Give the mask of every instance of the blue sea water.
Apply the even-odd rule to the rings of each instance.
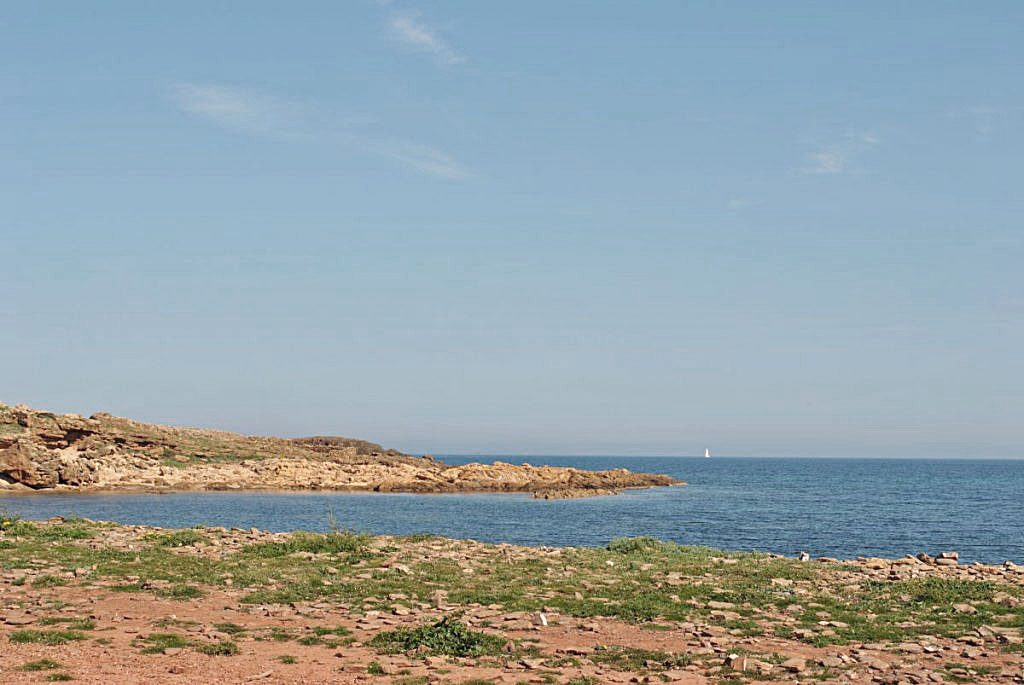
[[[603,545],[616,536],[648,535],[687,544],[707,545],[730,550],[760,550],[792,555],[800,552],[846,558],[862,555],[899,556],[908,553],[956,550],[968,561],[1024,563],[1024,460],[939,460],[605,457],[531,457],[529,462],[597,469],[624,467],[641,471],[670,474],[688,482],[688,486],[625,492],[617,496],[573,500],[537,501],[526,495],[439,495],[303,493],[48,494],[0,496],[0,508],[35,520],[59,515],[163,526],[234,526],[278,530],[327,530],[331,515],[343,527],[381,534],[435,533],[451,537],[535,545]],[[465,463],[469,458],[444,457],[449,463]]]

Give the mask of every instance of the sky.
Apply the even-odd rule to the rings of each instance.
[[[100,410],[149,421],[279,435],[342,434],[417,453],[514,454],[721,455],[947,457],[1024,457],[1024,53],[1024,4],[1017,2],[470,2],[132,2],[5,3],[0,15],[0,281],[6,302],[0,315],[0,401],[87,415]]]

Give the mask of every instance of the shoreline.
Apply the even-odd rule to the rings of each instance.
[[[289,490],[262,491],[258,490],[220,491],[96,491],[57,490],[59,491],[9,493],[0,491],[0,515],[7,513],[3,507],[3,500],[9,494],[18,498],[57,498],[63,496],[131,496],[136,497],[184,495],[207,495],[214,497],[224,494],[244,495],[256,493],[305,496],[330,495],[365,495],[373,497],[425,497],[436,498],[472,496],[516,497],[525,501],[536,500],[528,493],[460,492],[456,493],[356,492]],[[683,547],[704,548],[732,554],[756,554],[774,558],[797,560],[804,554],[808,555],[808,562],[851,564],[888,562],[897,565],[912,563],[931,556],[927,551],[869,554],[810,554],[806,552],[788,553],[764,547],[724,547],[711,544],[676,542],[642,534],[639,538],[655,540],[661,543]],[[519,547],[527,549],[601,549],[606,543],[602,541],[575,545],[559,542],[543,543],[521,542],[509,539],[451,535],[441,532],[418,530],[407,533],[376,532],[355,526],[345,528],[348,532],[375,537],[403,537],[411,535],[428,535],[454,541]],[[134,527],[173,531],[196,529],[239,532],[254,529],[250,527],[197,524],[176,526],[170,526],[84,517],[72,512],[33,516],[14,512],[18,519],[38,523],[46,523],[55,519],[74,520],[117,527]],[[955,550],[958,568],[1024,568],[1024,559],[1004,558],[998,561],[983,561],[963,557]],[[330,533],[330,526],[319,528],[260,528],[261,532],[277,535],[313,534],[320,535]],[[331,516],[328,510],[325,521]]]
[[[540,500],[577,499],[614,496],[623,492],[648,490],[658,487],[681,487],[689,484],[684,481],[677,480],[666,485],[647,485],[623,486],[613,489],[582,488],[562,490],[516,490],[472,489],[422,491],[395,489],[384,491],[368,488],[360,489],[336,487],[284,487],[272,485],[263,486],[248,484],[244,486],[204,487],[164,487],[134,484],[97,486],[66,486],[60,485],[49,488],[22,488],[0,489],[0,496],[16,496],[21,497],[71,495],[136,495],[207,494],[254,493],[314,495],[319,494],[362,495],[385,496],[389,495],[440,496],[483,495],[506,496],[517,496]]]
[[[623,539],[648,541],[662,545],[705,550],[722,554],[745,555],[758,555],[766,558],[822,564],[859,565],[874,569],[901,566],[927,566],[957,569],[979,569],[990,572],[1010,571],[1021,575],[1024,581],[1024,561],[1005,560],[1001,562],[961,561],[959,552],[954,550],[937,552],[933,555],[926,552],[906,552],[899,556],[856,555],[849,557],[835,557],[823,555],[812,555],[806,552],[790,555],[765,549],[731,549],[678,543],[648,536],[637,536]],[[30,518],[14,515],[17,520],[42,525],[61,524],[69,522],[81,522],[88,525],[145,530],[156,533],[173,533],[193,530],[224,534],[235,533],[263,534],[275,536],[330,535],[338,532],[300,528],[277,530],[265,528],[198,524],[191,526],[169,526],[129,523],[70,515],[59,515],[42,518]],[[388,534],[345,528],[341,533],[372,538],[401,540],[409,537],[426,536],[451,542],[520,548],[526,550],[585,550],[604,549],[606,545],[529,544],[456,537],[426,531],[408,534]],[[508,495],[524,496],[528,493],[338,493],[343,494],[393,495],[460,496],[465,494]],[[118,492],[106,494],[197,494],[193,493],[127,493]],[[318,494],[314,492],[283,491],[279,494]],[[7,515],[4,510],[0,508],[0,515]],[[210,495],[220,494],[211,490]],[[64,494],[80,494],[75,492],[68,492]]]
[[[350,529],[323,531],[301,528],[279,531],[254,527],[226,526],[199,524],[192,526],[168,526],[124,523],[112,520],[94,519],[73,515],[60,515],[43,518],[24,518],[15,514],[14,520],[43,526],[81,523],[90,526],[115,529],[126,528],[171,534],[194,530],[222,534],[243,534],[285,537],[309,535],[315,536],[352,535],[376,539],[401,540],[405,538],[424,536],[453,543],[463,543],[515,548],[540,551],[606,549],[606,545],[538,545],[504,542],[491,542],[469,538],[461,538],[427,532],[406,535],[398,534],[382,534]],[[647,536],[616,537],[615,539],[642,541],[647,544],[696,549],[724,555],[758,555],[766,558],[823,564],[860,565],[877,570],[883,563],[888,568],[894,566],[929,566],[950,569],[978,569],[1001,572],[1008,570],[1021,575],[1024,582],[1024,561],[982,562],[977,561],[961,562],[959,552],[954,550],[937,552],[933,555],[926,552],[907,552],[900,556],[874,556],[858,555],[848,558],[811,555],[805,552],[791,555],[765,550],[724,549],[699,545],[688,545]],[[344,494],[457,496],[466,494],[524,495],[528,493],[381,493],[369,492]],[[282,491],[282,494],[316,494],[309,492],[298,492]],[[174,494],[170,493],[133,493],[138,494]],[[8,515],[0,508],[0,515]]]

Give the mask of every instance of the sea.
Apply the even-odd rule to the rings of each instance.
[[[629,491],[613,496],[563,500],[536,500],[525,494],[394,494],[227,492],[151,494],[61,494],[0,495],[0,509],[35,520],[59,515],[164,527],[219,526],[285,531],[302,530],[325,531],[334,526],[378,534],[432,533],[457,538],[540,546],[603,546],[617,536],[651,536],[664,540],[723,549],[848,558],[958,551],[964,561],[1024,563],[1024,460],[924,459],[748,458],[545,456],[502,460],[592,469],[627,468],[632,470],[668,474],[687,482],[687,486]],[[494,459],[449,456],[440,457],[451,464]]]

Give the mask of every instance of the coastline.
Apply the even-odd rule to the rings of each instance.
[[[608,497],[628,491],[638,491],[661,487],[680,487],[688,485],[685,481],[676,480],[663,485],[646,485],[624,486],[613,489],[576,489],[547,491],[543,490],[502,490],[482,489],[434,490],[428,491],[393,489],[382,491],[378,489],[335,487],[284,487],[273,485],[248,484],[243,486],[229,485],[218,487],[155,486],[131,483],[96,486],[58,486],[42,489],[23,488],[0,489],[0,495],[7,497],[42,497],[62,495],[149,495],[238,493],[287,494],[292,495],[311,494],[355,494],[381,496],[398,495],[434,496],[438,497],[468,495],[525,496],[538,500]]]
[[[1019,682],[1024,622],[1024,565],[959,564],[955,558],[810,560],[678,546],[646,538],[616,539],[604,549],[498,545],[430,536],[365,536],[341,531],[327,534],[212,528],[174,529],[57,519],[47,523],[2,522],[3,571],[0,582],[6,602],[0,629],[9,652],[2,673],[5,682],[35,682],[36,675],[19,667],[45,658],[61,665],[57,670],[83,682],[135,681],[174,682],[216,676],[226,682],[368,681],[422,683],[438,679],[455,682],[477,678],[509,683],[548,677],[550,682],[760,682],[770,680]],[[443,629],[475,645],[465,654],[445,654],[446,646],[426,639]]]
[[[99,413],[87,418],[71,414],[60,415],[20,405],[10,406],[0,403],[0,492],[71,490],[174,492],[207,491],[273,491],[400,492],[419,493],[528,492],[541,500],[609,495],[627,489],[681,485],[681,480],[666,475],[638,473],[622,468],[595,470],[502,462],[449,465],[431,457],[404,454],[364,440],[333,436],[282,438],[242,435],[216,430],[162,426]]]

